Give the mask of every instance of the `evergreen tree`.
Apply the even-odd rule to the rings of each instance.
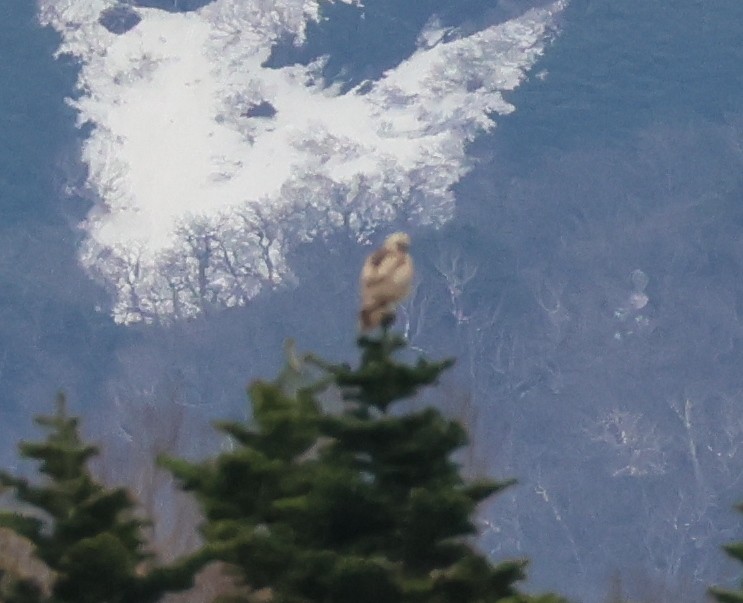
[[[711,594],[721,603],[743,603],[743,582],[740,590],[728,590],[716,588],[710,589]],[[737,542],[724,547],[729,556],[743,563],[743,542]],[[743,503],[737,507],[738,509],[743,512]]]
[[[253,414],[253,426],[231,421],[218,426],[235,441],[235,448],[208,462],[195,464],[172,459],[163,460],[187,490],[195,493],[207,517],[203,530],[208,554],[232,565],[239,579],[276,603],[475,603],[559,600],[555,597],[530,598],[519,593],[515,583],[524,577],[524,561],[494,565],[474,550],[468,540],[476,531],[471,519],[478,503],[505,487],[508,482],[479,481],[465,484],[451,455],[468,441],[463,428],[432,409],[404,414],[396,411],[395,404],[416,394],[423,387],[434,383],[451,362],[430,362],[421,358],[414,366],[396,361],[392,356],[405,345],[403,339],[385,332],[381,338],[359,338],[362,355],[359,368],[330,364],[308,357],[311,363],[322,370],[326,378],[315,385],[303,385],[295,358],[275,383],[257,382],[249,388]],[[323,412],[319,393],[330,383],[339,387],[345,401],[343,410],[333,413]],[[230,600],[252,601],[248,595]]]
[[[87,468],[87,461],[99,452],[96,447],[84,443],[80,438],[77,418],[68,416],[64,397],[59,395],[56,415],[38,417],[35,421],[50,432],[44,442],[23,442],[20,446],[21,456],[41,462],[40,470],[47,478],[42,485],[33,485],[27,480],[0,471],[0,484],[14,489],[18,500],[37,511],[34,515],[16,511],[0,511],[0,526],[9,528],[32,542],[36,554],[55,574],[51,597],[45,597],[27,580],[12,581],[4,594],[7,603],[30,603],[37,600],[55,603],[145,603],[157,601],[166,591],[181,590],[190,586],[199,561],[193,558],[171,567],[147,568],[147,562],[152,557],[146,551],[142,530],[146,523],[134,516],[134,504],[124,488],[107,489],[94,479]]]

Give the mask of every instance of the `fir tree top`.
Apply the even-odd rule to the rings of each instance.
[[[177,566],[144,571],[143,563],[152,557],[146,550],[142,529],[147,523],[134,515],[134,504],[125,488],[105,488],[94,479],[87,467],[87,461],[99,451],[95,446],[85,444],[80,437],[77,418],[68,415],[64,395],[58,395],[55,415],[37,417],[36,422],[50,433],[42,442],[22,442],[19,447],[22,456],[40,462],[40,472],[46,477],[40,485],[31,484],[27,479],[0,472],[0,484],[15,490],[17,499],[35,511],[33,515],[23,512],[0,511],[0,526],[6,527],[31,541],[35,554],[55,573],[51,598],[39,599],[55,603],[123,603],[156,601],[166,590],[178,590],[190,586],[196,564],[192,562]],[[28,589],[20,585],[8,603],[27,600]]]
[[[395,403],[417,394],[422,387],[433,384],[452,361],[433,362],[420,358],[410,365],[394,357],[406,346],[404,339],[385,330],[379,338],[360,337],[361,360],[358,368],[328,363],[310,355],[300,360],[294,355],[276,382],[255,382],[250,388],[253,423],[227,422],[217,426],[233,438],[235,446],[211,461],[195,464],[168,458],[163,461],[200,501],[206,518],[203,533],[211,555],[232,565],[237,576],[248,586],[270,593],[274,603],[478,603],[524,600],[514,584],[523,577],[523,561],[493,565],[473,548],[468,539],[476,533],[472,519],[477,503],[508,484],[486,480],[466,484],[451,455],[467,441],[465,430],[433,408],[405,414],[387,412]],[[320,400],[324,387],[337,387],[348,404],[340,412],[326,413]],[[306,371],[307,365],[321,368],[320,378]],[[250,596],[233,600],[250,601]]]
[[[390,332],[385,329],[379,338],[364,336],[360,337],[357,342],[362,352],[359,368],[353,370],[348,364],[332,365],[312,357],[310,359],[330,373],[334,383],[342,390],[344,399],[358,401],[361,413],[367,412],[370,407],[384,413],[392,403],[414,396],[423,387],[434,383],[442,372],[453,365],[454,361],[450,359],[438,362],[430,362],[421,357],[415,365],[405,364],[395,360],[394,353],[405,348],[408,344],[402,336]]]

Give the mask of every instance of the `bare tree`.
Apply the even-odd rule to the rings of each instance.
[[[451,312],[459,325],[470,320],[470,316],[465,313],[462,302],[465,287],[474,279],[479,269],[473,262],[462,257],[462,253],[460,249],[447,248],[441,251],[434,265],[439,274],[445,279],[451,305]]]

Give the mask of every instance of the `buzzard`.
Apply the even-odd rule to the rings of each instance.
[[[361,308],[359,318],[359,327],[362,333],[370,331],[381,325],[386,328],[394,321],[396,305],[409,294],[414,272],[413,262],[408,252],[410,239],[406,233],[398,232],[387,237],[382,246],[367,257],[362,269],[360,278],[361,298]]]

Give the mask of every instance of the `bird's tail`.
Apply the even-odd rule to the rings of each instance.
[[[359,314],[359,328],[360,332],[365,333],[373,330],[381,325],[389,326],[394,321],[395,315],[395,309],[394,305],[387,302],[377,302],[379,303],[362,308]]]

